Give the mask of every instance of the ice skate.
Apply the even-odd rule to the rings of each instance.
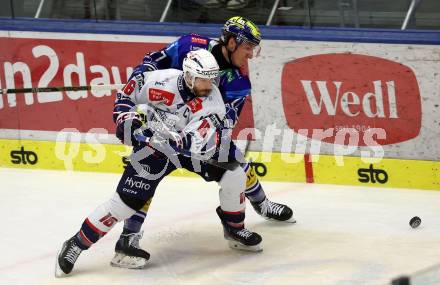
[[[224,237],[228,242],[229,247],[233,249],[258,252],[263,250],[261,243],[262,239],[260,235],[254,232],[249,231],[245,228],[238,230],[231,228],[228,229],[224,226]]]
[[[60,251],[58,252],[55,265],[55,277],[63,277],[70,273],[72,270],[76,261],[82,250],[77,244],[75,240],[75,236],[64,242],[62,247]]]
[[[258,233],[252,232],[245,228],[235,228],[228,225],[223,219],[223,213],[220,207],[217,208],[217,213],[222,221],[223,228],[224,232],[224,237],[228,242],[229,247],[233,249],[243,250],[250,251],[258,252],[263,250],[261,243],[262,242],[262,238]]]
[[[138,233],[126,234],[122,234],[116,244],[115,249],[115,255],[112,260],[111,263],[112,266],[125,268],[132,269],[140,269],[145,268],[150,257],[149,253],[140,248],[139,241],[142,237],[143,233],[142,231]]]
[[[286,205],[281,204],[273,202],[265,198],[262,202],[258,203],[251,202],[252,205],[256,212],[266,219],[271,220],[282,221],[280,222],[296,223],[296,221],[293,217],[293,211]]]

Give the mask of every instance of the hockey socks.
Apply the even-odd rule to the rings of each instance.
[[[134,215],[124,221],[124,225],[122,234],[124,234],[139,233],[144,222],[147,214],[141,211],[137,211]]]
[[[245,196],[252,202],[259,202],[263,201],[266,197],[266,196],[262,187],[258,180],[258,179],[254,170],[250,165],[251,164],[247,164],[244,166],[244,170],[246,174],[247,180],[246,178],[246,183]]]

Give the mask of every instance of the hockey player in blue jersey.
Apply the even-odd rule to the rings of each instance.
[[[136,67],[129,80],[133,82],[133,86],[142,85],[145,72],[152,70],[171,68],[182,69],[182,63],[185,56],[190,50],[206,49],[214,55],[220,68],[219,88],[226,108],[226,115],[225,126],[232,129],[236,124],[247,97],[251,92],[251,84],[248,76],[242,73],[241,68],[246,65],[248,60],[258,55],[260,48],[261,34],[258,27],[252,22],[242,17],[237,16],[229,19],[225,24],[222,30],[222,34],[219,40],[215,40],[195,34],[184,35],[160,51],[147,54],[144,58],[142,64]],[[266,196],[253,168],[247,162],[243,167],[247,175],[245,195],[250,201],[257,213],[267,219],[294,223],[293,212],[288,206],[270,201]],[[130,267],[125,264],[118,264],[121,255],[125,254],[129,256],[130,246],[126,241],[132,236],[138,235],[147,213],[145,209],[139,211],[129,219],[125,220],[123,231],[116,245],[116,254],[112,262],[113,266]],[[231,141],[229,152],[229,160],[244,159],[243,155],[237,148],[235,144]],[[216,180],[215,175],[203,178],[208,181]],[[122,133],[116,135],[121,138]],[[120,247],[124,243],[128,246]]]

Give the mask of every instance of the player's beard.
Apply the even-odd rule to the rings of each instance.
[[[208,96],[209,92],[210,93],[212,89],[202,88],[204,89],[198,89],[194,88],[194,92],[197,97],[204,97]]]

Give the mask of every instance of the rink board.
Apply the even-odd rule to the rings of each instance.
[[[421,45],[417,40],[410,44],[378,41],[372,43],[352,42],[353,38],[342,42],[327,42],[324,36],[336,33],[322,30],[320,41],[310,41],[306,38],[294,40],[269,39],[262,42],[262,54],[248,63],[249,74],[252,84],[251,101],[245,104],[239,123],[234,130],[238,137],[254,138],[251,151],[266,151],[265,146],[268,137],[274,144],[270,151],[289,152],[293,149],[306,149],[298,152],[315,154],[361,156],[362,152],[369,151],[371,146],[380,145],[388,158],[440,161],[440,149],[434,146],[440,135],[438,126],[440,110],[440,98],[434,90],[440,90],[439,73],[440,49],[438,32],[430,35],[437,44]],[[146,53],[157,50],[176,39],[177,33],[173,37],[162,35],[91,34],[81,30],[74,32],[53,32],[9,31],[0,29],[0,85],[4,88],[123,84]],[[9,94],[0,96],[0,139],[16,139],[51,140],[40,133],[34,134],[29,138],[23,136],[23,131],[57,133],[66,129],[74,129],[82,134],[95,133],[96,128],[114,136],[115,127],[110,115],[116,95],[109,90],[91,91],[46,92]],[[350,138],[350,145],[357,146],[348,153],[340,151],[340,146],[347,145],[346,136]],[[406,38],[418,33],[410,32],[399,38]],[[319,150],[312,148],[316,141],[320,141]],[[117,61],[114,55],[122,55]],[[378,37],[370,37],[373,42]],[[356,39],[365,38],[363,34]]]
[[[412,160],[384,159],[377,161],[370,161],[357,157],[338,157],[326,155],[312,156],[297,154],[273,152],[249,152],[247,156],[260,179],[272,181],[302,182],[328,184],[360,185],[365,186],[440,190],[440,162]],[[5,167],[61,170],[122,173],[124,167],[127,162],[126,158],[130,153],[130,148],[123,145],[107,144],[73,143],[46,141],[16,140],[0,140],[0,167]],[[186,171],[179,170],[171,174],[179,176],[193,176],[195,175]]]

